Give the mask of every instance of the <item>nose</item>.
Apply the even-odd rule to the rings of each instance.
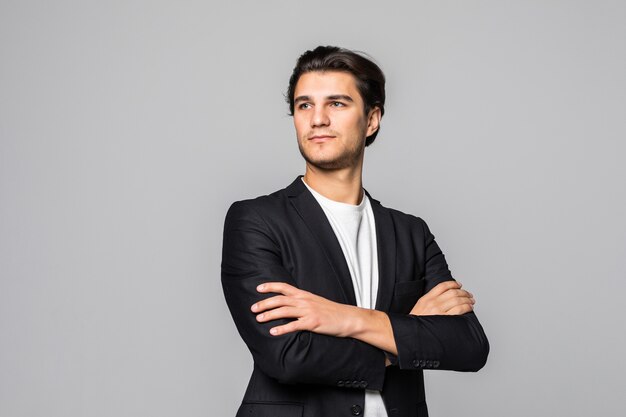
[[[314,109],[311,120],[311,127],[327,126],[331,123],[327,113],[327,109],[323,106],[316,106]]]

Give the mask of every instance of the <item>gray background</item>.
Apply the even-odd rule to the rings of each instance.
[[[0,1],[0,416],[233,416],[251,372],[251,357],[236,331],[222,297],[219,275],[223,218],[230,202],[272,192],[289,184],[304,169],[282,95],[297,55],[319,44],[336,44],[368,52],[380,63],[388,78],[388,103],[379,138],[366,152],[365,187],[385,205],[424,217],[434,232],[457,279],[477,295],[477,311],[493,347],[487,366],[477,374],[426,371],[431,416],[624,416],[623,390],[626,385],[626,334],[624,325],[626,221],[625,169],[626,99],[626,4],[621,1],[426,1],[399,2],[281,1],[220,2],[196,1]]]

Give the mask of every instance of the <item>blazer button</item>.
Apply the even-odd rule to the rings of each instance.
[[[412,362],[413,366],[417,368],[420,366],[419,360],[415,359]]]
[[[351,411],[352,415],[357,416],[361,415],[362,413],[362,407],[359,405],[354,405],[351,407]]]
[[[337,382],[337,386],[342,387],[344,386],[344,381],[341,381],[341,380]]]
[[[434,361],[433,362],[433,367],[435,368],[439,367],[440,363],[440,362],[436,360]]]
[[[420,360],[420,365],[421,367],[425,367],[426,365],[426,361],[424,360]]]
[[[359,381],[354,380],[353,382],[352,380],[352,387],[355,388],[359,388],[360,386],[360,385]]]
[[[433,361],[429,360],[427,360],[426,363],[426,367],[428,368],[432,368],[433,366]]]
[[[366,384],[368,383],[364,381],[360,381],[360,384],[359,384],[361,388],[366,388],[368,384]]]

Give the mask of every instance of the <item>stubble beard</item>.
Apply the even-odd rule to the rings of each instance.
[[[308,164],[321,170],[337,170],[355,166],[359,161],[363,151],[362,147],[357,146],[353,148],[344,148],[337,156],[326,158],[319,158],[315,159],[313,156],[308,154],[302,145],[302,141],[298,140],[298,147],[302,156]]]

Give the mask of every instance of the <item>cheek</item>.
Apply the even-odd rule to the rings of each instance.
[[[354,117],[345,118],[341,120],[341,124],[344,128],[343,130],[347,133],[349,132],[350,136],[359,137],[363,136],[367,129],[367,125],[364,119],[360,117],[356,117],[352,116]]]
[[[345,113],[338,115],[337,122],[346,128],[354,131],[361,130],[367,126],[367,122],[365,118],[361,114],[357,112],[345,112]]]
[[[301,117],[299,118],[294,117],[294,126],[296,131],[296,135],[300,138],[304,133],[305,135],[307,125],[305,121]]]

